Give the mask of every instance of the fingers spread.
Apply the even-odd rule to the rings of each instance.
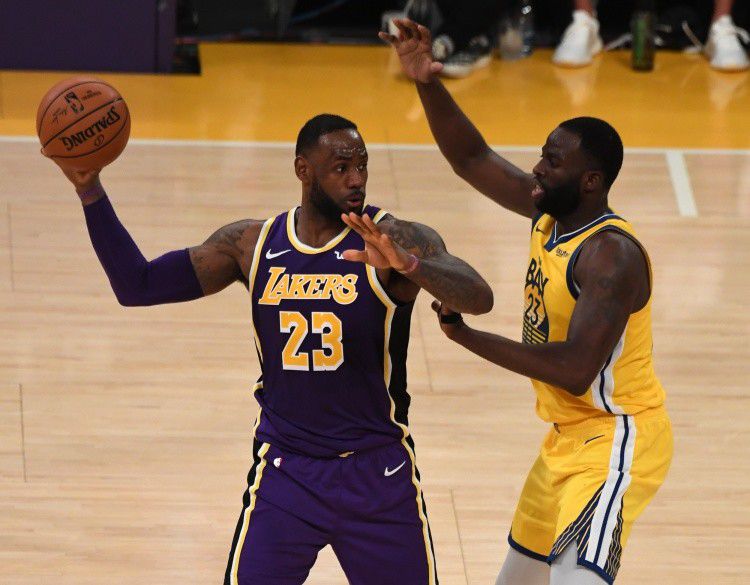
[[[366,262],[367,258],[367,254],[365,251],[353,250],[345,250],[342,254],[343,258],[349,261],[356,262]]]
[[[361,218],[363,223],[373,234],[380,235],[380,230],[371,218],[365,213]]]
[[[418,26],[414,21],[409,20],[405,21],[407,29],[408,29],[412,39],[413,38],[419,41],[421,36],[419,31]]]
[[[426,27],[422,25],[417,24],[417,30],[422,40],[428,43],[431,43],[431,35],[430,30]]]

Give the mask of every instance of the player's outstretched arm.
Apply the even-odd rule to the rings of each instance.
[[[74,185],[81,199],[91,242],[104,269],[119,303],[125,306],[145,306],[193,300],[219,291],[235,281],[244,279],[241,266],[247,256],[252,254],[261,224],[250,220],[229,225],[218,231],[203,244],[189,249],[175,250],[148,262],[119,220],[99,180],[99,171],[78,172],[62,169]]]
[[[644,306],[648,299],[649,278],[647,265],[641,250],[628,237],[604,231],[586,244],[576,265],[575,276],[580,286],[580,292],[565,341],[540,344],[523,344],[492,333],[476,330],[465,324],[454,311],[435,302],[432,309],[439,313],[441,328],[448,337],[481,357],[509,370],[562,388],[577,396],[585,394],[605,364],[622,335],[630,315]]]
[[[391,44],[397,52],[404,72],[410,79],[414,80],[433,135],[441,151],[457,174],[479,191],[505,208],[530,218],[536,213],[530,196],[534,183],[533,177],[500,156],[491,149],[477,129],[462,111],[436,75],[443,66],[432,59],[430,30],[409,20],[398,20],[394,21],[399,30],[398,37],[380,32],[380,37]]]
[[[362,236],[365,241],[365,250],[348,250],[343,253],[346,260],[364,262],[382,270],[390,269],[390,277],[387,285],[389,290],[396,298],[407,302],[415,299],[420,289],[424,289],[440,300],[452,306],[461,307],[462,312],[477,314],[487,313],[491,310],[494,302],[492,290],[484,279],[466,262],[448,253],[442,239],[436,231],[425,225],[401,220],[388,216],[376,225],[368,215],[359,216],[352,213],[341,217],[346,224]]]

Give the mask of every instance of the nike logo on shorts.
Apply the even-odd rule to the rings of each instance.
[[[391,476],[400,470],[406,463],[405,459],[400,465],[392,470],[391,469],[390,471],[388,467],[386,467],[384,472],[384,476],[387,477]]]
[[[266,256],[265,254],[266,259],[270,260],[282,255],[291,251],[291,249],[282,250],[282,251],[274,253],[269,249],[268,251],[267,249]]]

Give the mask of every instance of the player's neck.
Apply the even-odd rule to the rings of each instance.
[[[323,246],[331,240],[345,228],[345,224],[339,219],[334,219],[321,213],[312,205],[307,205],[303,202],[301,206],[297,209],[294,220],[295,232],[299,240],[306,245],[317,248]]]
[[[604,204],[593,207],[580,207],[570,214],[557,218],[555,218],[558,226],[557,231],[558,236],[573,232],[591,223],[600,217],[611,212],[605,200]]]

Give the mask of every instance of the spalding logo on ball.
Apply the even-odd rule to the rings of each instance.
[[[121,154],[127,143],[130,132],[130,116],[126,103],[118,91],[106,82],[91,77],[73,77],[60,82],[49,90],[40,103],[37,114],[37,131],[42,147],[42,153],[66,168],[83,171],[101,168],[111,163]]]

